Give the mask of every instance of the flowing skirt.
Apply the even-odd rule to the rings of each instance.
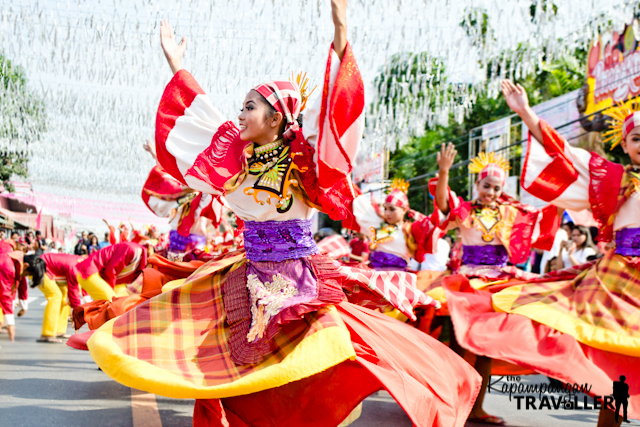
[[[468,280],[444,285],[450,313],[456,327],[456,337],[461,344],[475,353],[511,362],[567,383],[592,384],[591,395],[607,396],[612,393],[613,381],[618,381],[621,375],[626,376],[630,388],[629,415],[635,418],[640,417],[640,310],[640,271],[637,266],[640,259],[610,254],[593,264],[588,264],[574,271],[572,280],[569,271],[562,271],[542,277],[531,283],[514,285],[492,295],[473,288]]]
[[[463,426],[480,388],[481,379],[469,365],[439,342],[409,326],[382,314],[346,301],[343,292],[339,301],[319,308],[310,303],[307,309],[290,312],[272,333],[269,327],[265,332],[265,348],[257,349],[247,345],[246,330],[237,325],[247,325],[247,318],[237,309],[238,299],[248,298],[246,286],[233,287],[238,274],[248,263],[242,253],[209,262],[192,274],[183,285],[146,301],[100,327],[87,342],[95,362],[112,378],[130,387],[169,397],[198,399],[194,415],[194,425],[221,425],[221,419],[234,420],[235,425],[337,425],[368,395],[383,388],[389,391],[417,426]],[[242,364],[236,363],[243,358],[254,358],[255,362]],[[351,271],[352,278],[364,273]]]

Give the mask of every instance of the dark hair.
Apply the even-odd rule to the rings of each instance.
[[[36,230],[35,233],[36,237],[37,236],[42,234],[40,230]]]
[[[26,270],[32,277],[32,283],[31,287],[37,287],[42,283],[44,275],[46,272],[46,262],[36,255],[26,255],[23,260],[25,264],[29,264]]]
[[[90,241],[90,245],[94,245],[93,240],[94,238],[96,242],[96,244],[100,244],[99,243],[98,239],[96,235],[92,235],[89,239]]]
[[[576,225],[572,230],[572,232],[576,230],[576,229],[579,230],[580,234],[586,236],[586,239],[582,247],[578,247],[578,249],[583,249],[587,247],[594,249],[595,249],[595,246],[593,242],[589,228],[585,226],[580,225]]]
[[[565,226],[564,225],[570,226],[569,227],[572,231],[576,226],[574,222],[572,221],[568,221],[561,225]]]

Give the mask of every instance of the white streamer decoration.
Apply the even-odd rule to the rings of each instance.
[[[178,36],[187,35],[188,47],[184,64],[212,97],[218,109],[234,120],[248,89],[268,78],[286,78],[294,71],[308,71],[313,84],[321,84],[326,57],[333,34],[329,0],[170,0],[97,0],[93,1],[37,0],[1,0],[0,47],[6,57],[26,70],[30,89],[46,103],[47,131],[40,140],[33,140],[29,123],[24,124],[20,139],[0,140],[0,149],[30,153],[30,179],[36,190],[46,187],[47,194],[72,197],[80,192],[101,200],[114,200],[141,205],[139,191],[154,161],[140,148],[145,139],[153,138],[156,107],[163,89],[171,76],[159,44],[159,21],[168,18]],[[446,123],[451,111],[458,121],[464,119],[479,90],[497,96],[499,79],[537,72],[544,51],[551,60],[586,44],[609,22],[617,29],[630,20],[636,10],[632,1],[524,0],[350,0],[348,16],[349,37],[367,86],[368,111],[366,136],[362,149],[372,153],[404,144],[411,136],[423,134],[426,124]],[[376,76],[389,69],[388,59],[399,53],[408,57],[426,51],[428,59],[415,77],[392,77],[387,88],[408,98],[407,103],[379,104],[373,82]],[[0,96],[0,127],[11,121],[20,124],[19,110],[12,102],[31,102],[1,91]],[[431,66],[433,60],[445,67],[447,82],[463,83],[452,90],[430,84],[442,71],[441,65]],[[512,66],[486,78],[488,65],[506,64],[508,58]],[[524,55],[517,56],[516,49],[521,42],[530,46]],[[482,12],[487,14],[489,32],[482,32]],[[533,20],[530,14],[532,5],[536,6]]]

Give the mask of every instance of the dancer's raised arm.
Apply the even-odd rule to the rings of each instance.
[[[332,6],[332,16],[335,30],[334,37],[334,49],[341,61],[346,50],[347,39],[347,24],[346,13],[348,0],[332,0],[331,4]]]
[[[176,42],[171,25],[170,25],[166,19],[161,22],[161,28],[160,35],[162,48],[168,63],[173,73],[175,74],[185,67],[182,66],[182,58],[186,49],[187,43],[186,36],[183,36],[180,45]]]
[[[448,177],[449,171],[454,162],[457,151],[452,143],[448,143],[447,145],[442,144],[441,151],[437,153],[437,162],[439,166],[439,174],[436,189],[436,202],[440,211],[445,215],[449,213]]]
[[[509,80],[503,80],[501,84],[502,93],[504,95],[508,105],[515,113],[519,115],[531,133],[538,141],[542,141],[543,137],[539,118],[534,111],[530,108],[527,94],[525,90],[520,84],[516,85]]]

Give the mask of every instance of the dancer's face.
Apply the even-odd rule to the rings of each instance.
[[[633,164],[640,166],[640,125],[631,130],[622,143],[622,147],[624,152],[628,154]]]
[[[273,138],[269,137],[275,133],[277,135],[283,117],[281,113],[270,114],[270,111],[263,98],[257,91],[252,90],[246,95],[240,115],[238,117],[240,131],[240,138],[244,141],[249,141],[259,143],[265,141],[272,142]]]
[[[494,203],[500,197],[502,193],[503,187],[502,181],[498,178],[493,176],[487,176],[481,180],[477,183],[478,195],[479,195],[478,199],[481,204],[486,205],[490,205]]]
[[[389,203],[385,203],[384,208],[383,219],[389,224],[393,225],[398,223],[402,221],[406,212],[404,208],[399,207]]]

